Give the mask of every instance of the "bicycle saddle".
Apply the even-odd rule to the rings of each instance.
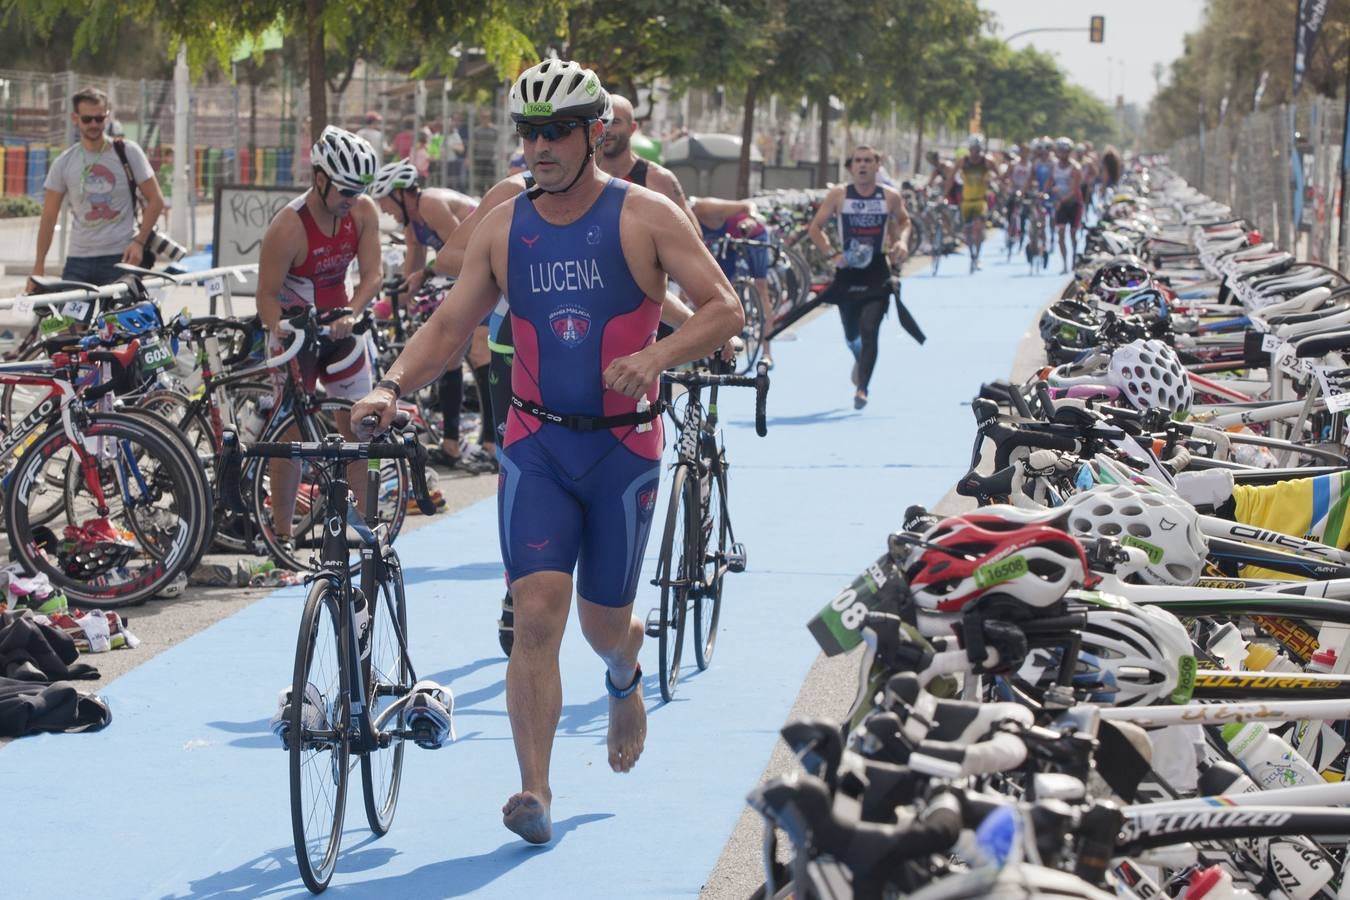
[[[68,281],[55,277],[39,275],[29,276],[37,290],[29,292],[34,295],[56,293],[74,290],[84,290],[97,291],[100,287],[88,283],[73,281]]]

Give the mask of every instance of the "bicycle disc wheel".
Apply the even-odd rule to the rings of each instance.
[[[693,604],[695,649],[696,662],[700,670],[706,670],[710,663],[715,649],[730,539],[730,524],[728,519],[726,493],[726,472],[720,460],[708,477],[708,497],[699,499],[697,507],[701,514],[702,571],[698,595]]]
[[[287,716],[292,829],[297,861],[305,885],[316,894],[324,890],[332,876],[337,859],[345,811],[349,749],[347,727],[348,672],[344,660],[339,623],[340,603],[331,583],[322,579],[312,584],[304,605]]]
[[[657,576],[660,587],[659,654],[659,680],[662,699],[667,702],[673,699],[678,681],[685,629],[688,589],[690,575],[686,552],[689,513],[685,491],[688,467],[680,465],[674,469],[669,504],[662,540]]]
[[[377,583],[376,596],[368,599],[369,621],[366,643],[369,651],[362,664],[366,687],[368,713],[373,723],[386,708],[411,691],[412,672],[402,648],[407,638],[406,600],[399,561],[391,548],[386,557],[388,578]],[[384,835],[392,823],[399,795],[405,741],[395,737],[388,745],[361,754],[361,774],[365,810],[372,833]],[[404,714],[400,711],[381,727],[385,731],[402,731],[406,726]]]
[[[209,520],[197,479],[185,467],[179,452],[153,427],[136,417],[113,413],[91,414],[83,430],[87,448],[78,453],[59,422],[42,434],[24,454],[11,475],[4,501],[13,552],[29,571],[41,573],[75,605],[113,608],[145,600],[161,591],[190,564]],[[56,482],[65,485],[71,468],[80,473],[58,516],[41,526],[29,516],[37,494]]]

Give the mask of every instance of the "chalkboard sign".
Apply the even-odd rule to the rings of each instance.
[[[258,262],[261,242],[268,226],[278,211],[303,190],[293,186],[218,185],[215,192],[212,266],[225,266]],[[249,274],[246,284],[232,284],[232,292],[237,295],[254,295],[256,288],[256,274]]]

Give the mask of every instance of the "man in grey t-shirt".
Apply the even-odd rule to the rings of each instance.
[[[62,203],[68,201],[71,209],[71,227],[62,279],[102,285],[115,280],[120,274],[115,267],[118,262],[140,264],[146,241],[163,209],[163,196],[144,152],[135,142],[124,141],[128,163],[145,204],[140,225],[136,225],[134,203],[125,170],[113,144],[104,134],[110,108],[106,94],[91,87],[73,95],[71,118],[80,135],[80,141],[65,151],[52,163],[44,183],[45,195],[39,227],[33,275],[44,275],[46,258]]]

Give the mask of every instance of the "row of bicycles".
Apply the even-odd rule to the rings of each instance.
[[[241,509],[223,502],[217,470],[225,433],[233,431],[246,441],[322,441],[351,403],[306,392],[294,366],[300,353],[314,350],[334,314],[307,312],[284,322],[288,344],[270,356],[257,316],[166,314],[156,295],[166,286],[219,283],[253,267],[238,267],[185,276],[135,270],[102,287],[38,278],[39,292],[18,301],[31,307],[37,322],[0,367],[0,410],[5,428],[0,439],[0,484],[10,556],[30,572],[42,574],[75,605],[108,609],[181,594],[189,574],[208,551],[267,554],[283,569],[314,571],[325,528],[325,487],[317,468],[302,464],[291,534],[278,535],[270,503],[271,466],[264,460],[250,460],[242,473]],[[411,464],[402,458],[382,460],[378,485],[378,514],[396,536],[413,497]],[[356,328],[372,337],[351,353],[373,353],[377,366],[389,364],[399,349],[391,323],[366,316]],[[407,409],[418,430],[427,430],[417,403]],[[355,357],[327,363],[332,372],[351,365]],[[411,328],[417,309],[400,311]]]
[[[1350,668],[1350,487],[1343,415],[1350,346],[1350,285],[1343,274],[1273,246],[1249,225],[1163,169],[1133,171],[1090,231],[1073,280],[1039,323],[1048,360],[1026,383],[988,382],[973,400],[975,435],[970,468],[955,490],[978,505],[948,518],[911,506],[878,559],[818,612],[808,627],[829,656],[860,648],[857,693],[844,721],[796,720],[781,730],[799,765],[751,790],[748,804],[764,818],[765,897],[1281,897],[1296,900],[1348,896]]]

